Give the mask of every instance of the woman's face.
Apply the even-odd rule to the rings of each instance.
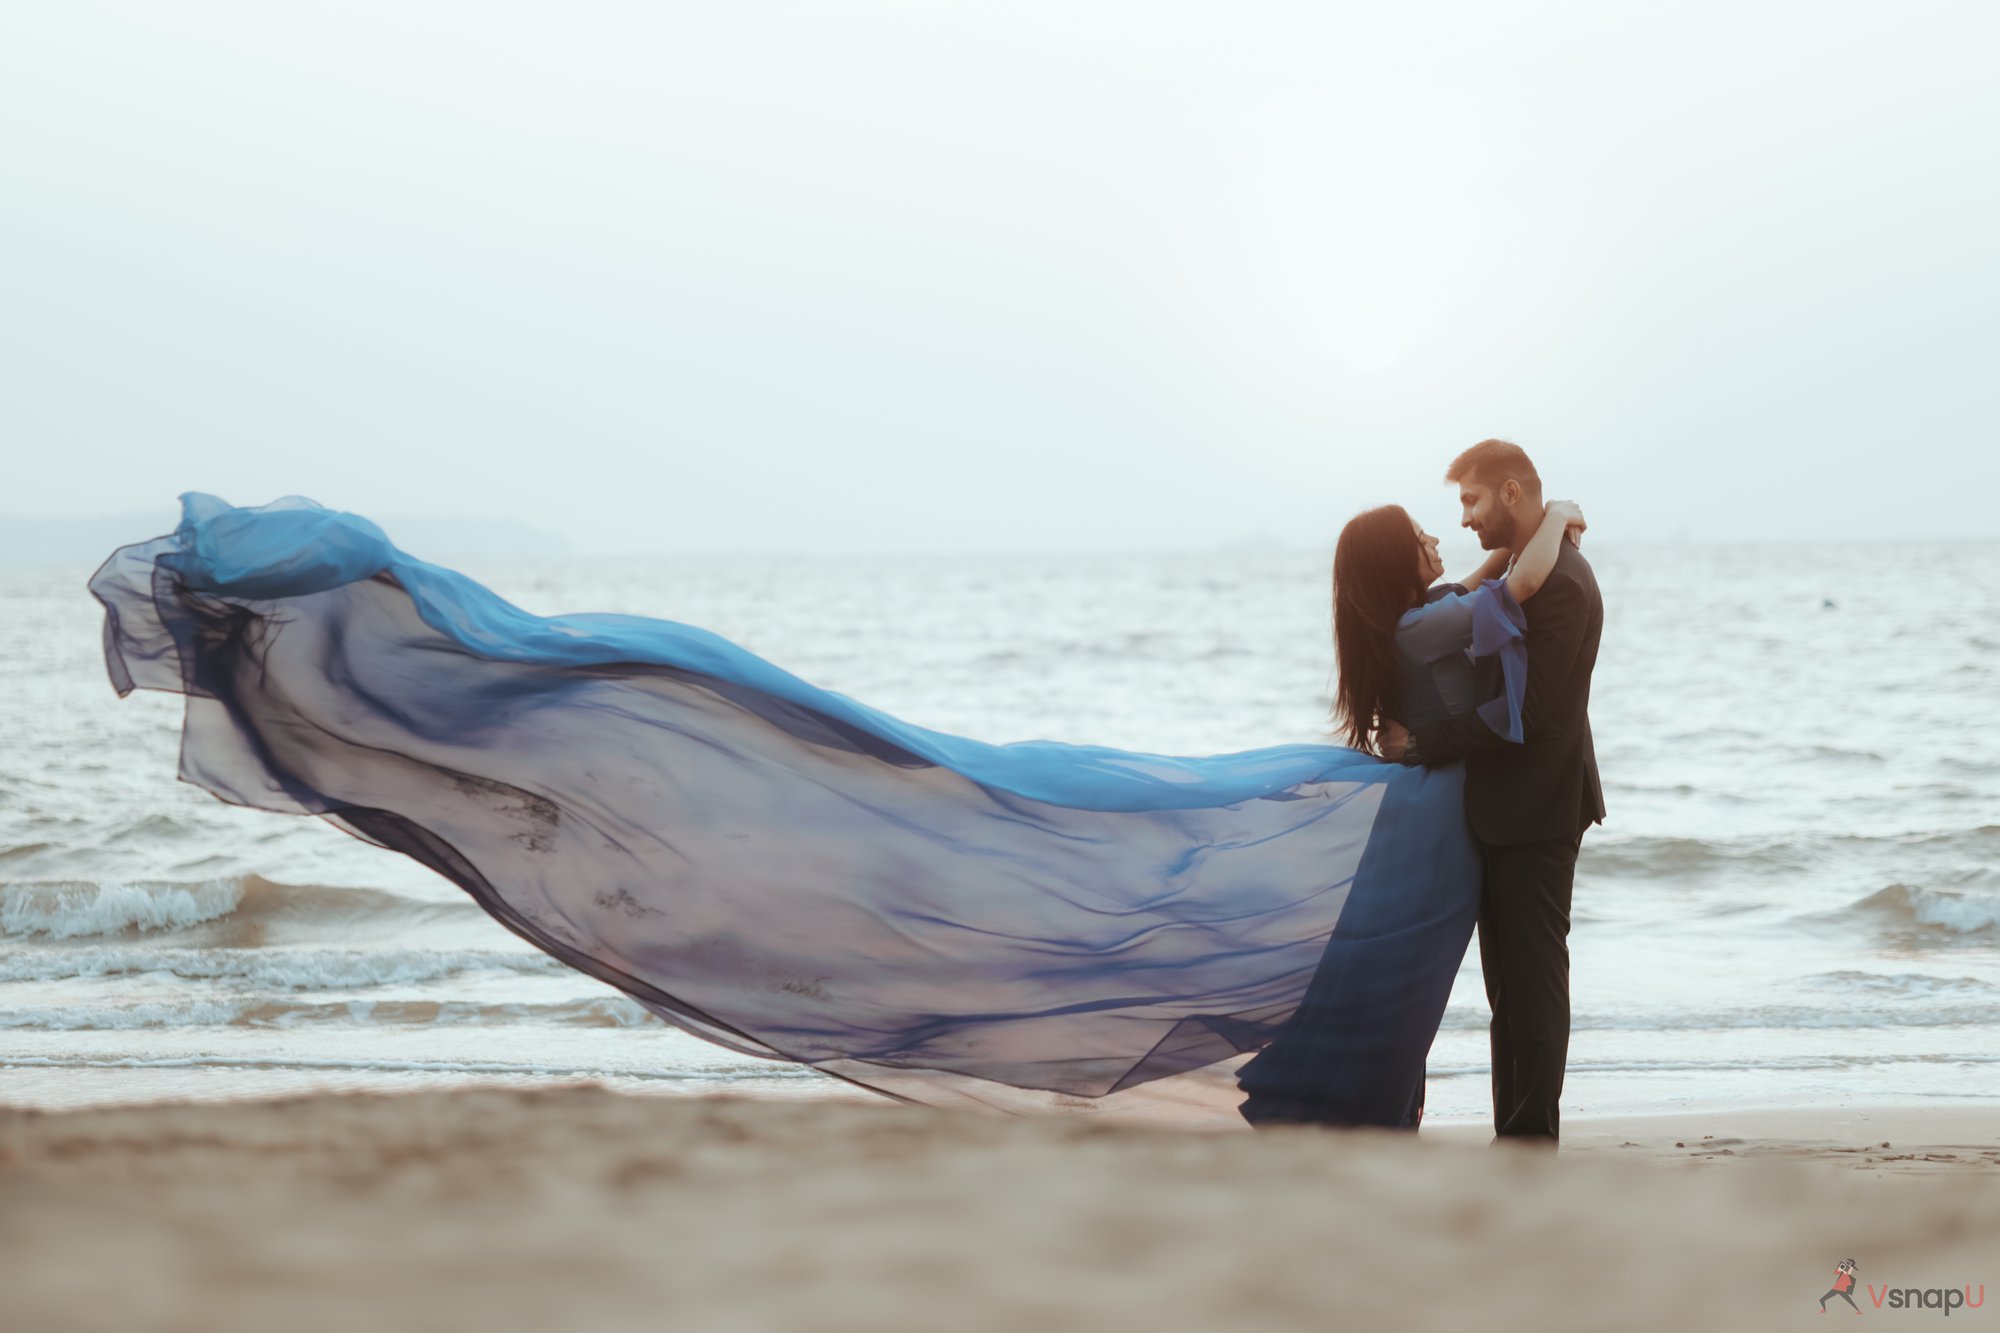
[[[1438,554],[1439,539],[1427,533],[1413,518],[1412,524],[1418,539],[1418,574],[1421,584],[1426,587],[1444,575],[1444,566]]]

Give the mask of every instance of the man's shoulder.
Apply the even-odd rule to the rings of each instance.
[[[1531,599],[1522,604],[1530,624],[1564,618],[1574,614],[1593,615],[1602,607],[1602,600],[1591,567],[1573,545],[1565,541],[1552,569],[1540,588]]]
[[[1560,582],[1573,585],[1593,600],[1599,596],[1593,569],[1589,562],[1576,545],[1566,540],[1562,544],[1548,580],[1550,584]]]

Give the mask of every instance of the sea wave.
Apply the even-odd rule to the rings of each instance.
[[[673,1068],[614,1068],[603,1065],[477,1060],[362,1059],[303,1056],[274,1057],[199,1055],[97,1057],[75,1056],[0,1056],[0,1069],[81,1069],[158,1070],[213,1069],[352,1072],[441,1075],[487,1074],[513,1077],[602,1078],[668,1083],[792,1080],[810,1084],[828,1077],[812,1067],[740,1056],[707,1064],[692,1063]]]
[[[240,879],[221,879],[190,883],[134,882],[85,883],[73,882],[11,884],[0,886],[0,935],[65,939],[184,928],[231,914],[242,903],[246,884]]]
[[[1953,1050],[1880,1053],[1839,1053],[1817,1052],[1795,1055],[1759,1055],[1736,1058],[1571,1058],[1566,1066],[1569,1074],[1627,1073],[1644,1074],[1681,1074],[1701,1072],[1741,1071],[1762,1075],[1806,1071],[1833,1071],[1860,1068],[1892,1068],[1899,1065],[1952,1066],[2000,1064],[2000,1054]],[[1491,1066],[1485,1063],[1458,1065],[1431,1063],[1425,1069],[1427,1078],[1488,1076]]]
[[[1645,1031],[1678,1032],[1760,1029],[1815,1030],[1902,1029],[2000,1025],[2000,998],[1988,1001],[1924,1004],[1771,1004],[1724,1008],[1593,1014],[1575,1011],[1571,1021],[1571,1031]],[[1446,1010],[1441,1026],[1448,1030],[1474,1031],[1487,1029],[1492,1017],[1488,1010],[1476,1007],[1453,1007]]]
[[[227,919],[249,925],[282,919],[305,924],[366,919],[379,924],[409,924],[443,915],[462,916],[480,911],[468,900],[436,903],[407,898],[381,890],[277,883],[255,875],[195,881],[65,881],[0,883],[0,935],[54,941],[188,930]]]
[[[1984,825],[1960,829],[1916,831],[1875,836],[1854,833],[1826,834],[1753,835],[1721,838],[1645,836],[1587,841],[1579,859],[1579,872],[1591,876],[1632,879],[1788,875],[1851,864],[1880,856],[1893,863],[1913,862],[1961,876],[1988,877],[1992,866],[2000,863],[2000,825]]]
[[[1894,925],[1935,930],[1961,936],[2000,935],[2000,894],[1956,891],[1893,884],[1853,903],[1850,910],[1882,918]]]
[[[328,1025],[364,1026],[439,1025],[489,1026],[511,1024],[599,1027],[635,1027],[660,1021],[642,1006],[623,996],[608,995],[557,1003],[491,1003],[423,1000],[304,1002],[265,998],[221,999],[48,1007],[0,1011],[0,1029],[67,1031],[218,1027],[289,1028]]]
[[[423,983],[479,972],[551,975],[574,974],[554,957],[530,950],[432,949],[186,949],[115,945],[19,951],[0,958],[0,982],[37,982],[163,974],[187,980],[223,980],[271,990],[320,991]]]
[[[1803,979],[1808,984],[1831,990],[1867,995],[1872,997],[1919,998],[1938,996],[2000,995],[2000,986],[1973,976],[1941,976],[1925,973],[1880,973],[1845,969],[1811,975]]]
[[[1806,869],[1811,859],[1810,849],[1787,839],[1716,840],[1682,837],[1638,837],[1617,841],[1586,841],[1579,859],[1579,874],[1614,878],[1699,877],[1728,873],[1796,872]]]

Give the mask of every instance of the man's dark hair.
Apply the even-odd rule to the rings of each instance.
[[[1501,439],[1486,439],[1466,450],[1453,461],[1445,475],[1445,481],[1454,484],[1470,478],[1482,485],[1497,486],[1510,478],[1516,480],[1531,498],[1539,498],[1541,491],[1540,478],[1530,458],[1519,446]]]

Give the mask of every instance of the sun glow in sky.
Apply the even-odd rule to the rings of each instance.
[[[1487,434],[1527,445],[1558,495],[1586,502],[1595,539],[1993,536],[2000,304],[1997,7],[1975,4],[1410,5],[1073,3],[412,4],[72,3],[17,13],[0,52],[0,279],[7,294],[4,515],[164,511],[188,488],[251,504],[292,492],[362,511],[528,520],[593,550],[1181,546],[1256,539],[1321,544],[1359,507],[1394,499],[1448,530],[1444,462]]]

